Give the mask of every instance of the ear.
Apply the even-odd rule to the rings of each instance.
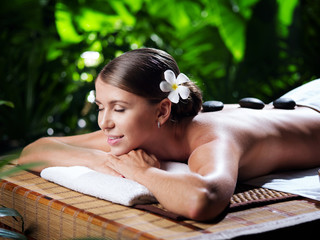
[[[167,98],[165,98],[159,103],[158,107],[157,118],[157,122],[158,122],[162,125],[170,118],[171,112],[171,105],[172,105],[171,101]]]

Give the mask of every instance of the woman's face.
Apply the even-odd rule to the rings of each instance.
[[[139,148],[143,148],[150,142],[152,133],[157,129],[157,115],[156,104],[152,105],[146,99],[103,82],[99,77],[95,82],[96,92],[96,103],[99,109],[98,120],[99,126],[106,136],[112,154],[117,155],[125,154],[134,149]]]

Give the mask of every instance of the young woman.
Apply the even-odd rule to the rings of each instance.
[[[96,103],[99,109],[98,122],[101,130],[83,135],[63,137],[50,137],[42,138],[27,146],[22,153],[18,163],[45,161],[46,166],[65,166],[82,165],[101,172],[134,180],[146,186],[163,206],[169,210],[195,220],[209,220],[221,213],[229,203],[237,181],[259,176],[275,171],[290,169],[315,167],[320,165],[320,114],[314,110],[307,107],[297,107],[293,110],[282,110],[267,106],[262,110],[241,108],[237,105],[226,106],[221,112],[199,113],[202,105],[201,93],[194,83],[181,73],[174,59],[168,53],[154,49],[146,48],[131,51],[124,54],[107,64],[96,79]],[[191,173],[169,173],[158,168],[163,161],[176,161],[188,163]],[[41,171],[42,167],[35,170]]]

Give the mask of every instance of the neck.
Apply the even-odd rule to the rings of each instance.
[[[190,153],[187,139],[186,135],[186,127],[187,123],[185,121],[181,121],[179,124],[167,123],[160,128],[154,135],[153,139],[147,144],[142,148],[147,152],[156,156],[158,160],[163,161],[186,161]]]

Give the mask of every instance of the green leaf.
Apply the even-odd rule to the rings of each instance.
[[[124,2],[128,5],[133,12],[136,12],[140,10],[142,6],[145,1],[146,0],[125,0]]]
[[[278,7],[279,5],[278,16],[279,24],[278,29],[279,33],[284,37],[287,37],[289,33],[289,26],[291,25],[294,15],[294,11],[297,6],[299,2],[298,0],[284,1],[278,0]]]
[[[4,229],[0,229],[0,236],[4,238],[14,239],[21,240],[28,240],[26,239],[28,238],[23,235],[19,233]]]
[[[14,167],[4,171],[0,172],[0,178],[2,178],[8,176],[9,176],[20,171],[25,170],[31,169],[38,166],[43,165],[43,163],[37,162],[33,163],[31,163],[20,165],[18,165]]]
[[[277,0],[279,7],[278,15],[280,22],[286,26],[287,26],[291,25],[293,17],[293,13],[299,2],[298,0],[291,0],[289,1]]]
[[[239,12],[244,18],[249,19],[251,17],[252,13],[252,9],[251,9],[256,3],[260,1],[261,0],[237,0],[234,2],[236,2],[239,9]]]
[[[221,36],[227,47],[230,51],[235,59],[235,60],[240,61],[243,59],[245,48],[246,37],[245,33],[246,29],[246,23],[240,14],[235,13],[231,9],[226,6],[222,4],[216,4],[216,10],[218,14],[218,18],[219,20],[217,26],[219,30]]]
[[[95,31],[99,32],[102,28],[104,33],[103,35],[112,31],[113,29],[121,27],[121,22],[122,22],[120,17],[116,15],[107,15],[103,13],[93,10],[89,8],[82,8],[80,12],[81,12],[81,15],[77,16],[77,23],[80,28],[86,32]]]
[[[134,24],[135,23],[135,19],[133,15],[130,14],[124,4],[119,1],[110,1],[109,3],[117,14],[118,14],[121,19],[125,24],[130,26]]]
[[[77,33],[77,32],[73,24],[71,11],[69,12],[66,6],[62,3],[57,3],[56,8],[57,8],[55,13],[56,21],[56,25],[58,33],[62,41],[70,43],[78,43],[82,41],[83,37]]]
[[[14,154],[9,154],[11,155],[1,156],[0,161],[0,170],[6,165],[13,161],[13,160],[18,158],[18,155]]]
[[[0,100],[0,106],[3,105],[5,105],[9,107],[14,108],[14,104],[12,102],[8,101]]]
[[[31,169],[35,167],[43,165],[45,163],[38,162],[23,164],[15,166],[6,170],[1,169],[15,160],[18,159],[21,153],[21,149],[17,149],[17,150],[12,151],[8,154],[0,157],[0,178],[2,178],[10,175],[20,171],[25,170]]]

